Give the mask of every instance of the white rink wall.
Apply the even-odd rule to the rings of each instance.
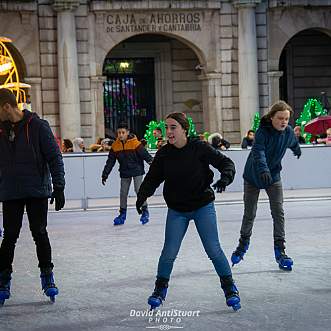
[[[71,153],[69,154],[64,154],[64,158],[66,177],[66,198],[75,200],[98,199],[119,197],[120,187],[120,179],[118,169],[118,163],[116,163],[104,187],[101,183],[101,174],[107,159],[107,153],[97,153],[75,154]],[[282,162],[283,169],[281,175],[284,189],[327,188],[331,188],[331,147],[322,145],[311,146],[302,146],[302,155],[299,160],[293,156],[292,150],[288,150]],[[243,181],[242,174],[247,157],[250,151],[239,149],[232,149],[222,152],[233,160],[236,166],[236,176],[234,181],[226,190],[232,192],[242,191],[243,185]],[[162,195],[162,186],[154,194]],[[132,184],[129,195],[134,196],[133,186]],[[215,180],[219,178],[219,174],[212,168],[215,173]],[[149,165],[145,165],[147,172]]]

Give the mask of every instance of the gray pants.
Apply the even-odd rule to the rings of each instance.
[[[273,220],[273,230],[274,242],[285,242],[285,223],[283,205],[283,193],[281,180],[269,186],[266,190],[269,200],[272,218]],[[245,181],[244,184],[244,214],[242,222],[241,230],[240,234],[243,239],[248,239],[251,237],[253,225],[256,214],[258,200],[260,189],[252,185]]]
[[[121,178],[120,197],[120,208],[123,209],[127,209],[127,200],[128,194],[130,187],[132,179],[133,177],[134,185],[134,189],[137,195],[143,179],[143,175],[140,176],[124,178]],[[143,205],[143,208],[147,208],[147,203],[146,201]]]

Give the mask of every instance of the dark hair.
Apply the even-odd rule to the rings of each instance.
[[[189,122],[185,114],[186,113],[178,112],[174,112],[169,114],[166,116],[166,119],[171,118],[177,121],[181,126],[185,131],[186,129],[186,134],[188,133],[189,129]]]
[[[221,136],[214,136],[212,139],[211,145],[215,148],[217,148],[221,145],[221,141],[222,141],[220,137]]]
[[[252,130],[248,130],[247,135],[247,137],[250,133],[254,133],[255,135],[255,131],[251,129]]]
[[[293,110],[291,106],[284,101],[282,100],[280,100],[278,101],[272,105],[268,113],[264,115],[261,119],[262,121],[262,119],[266,121],[270,122],[272,117],[279,111],[284,111],[288,110],[290,113],[290,117],[293,113]]]
[[[156,130],[162,133],[162,129],[159,127],[157,127],[153,130]]]
[[[65,147],[65,148],[69,149],[67,148],[73,148],[73,144],[70,139],[63,139],[63,143]]]
[[[13,107],[17,107],[17,103],[16,98],[12,91],[6,88],[2,88],[1,90],[0,88],[0,106],[2,106],[7,103],[11,105]]]
[[[125,122],[121,122],[117,125],[117,129],[122,129],[123,128],[127,130],[129,130],[128,124]]]

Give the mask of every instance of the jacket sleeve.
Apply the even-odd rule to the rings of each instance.
[[[143,181],[140,187],[138,192],[137,197],[143,199],[141,200],[145,200],[149,197],[152,196],[157,188],[164,180],[163,163],[163,159],[159,154],[159,152],[157,152]]]
[[[221,173],[221,179],[226,185],[227,186],[233,182],[235,174],[235,166],[233,161],[218,150],[217,150],[208,144],[206,143],[202,143],[203,145],[203,159],[205,160],[215,168]]]
[[[64,175],[65,175],[63,159],[62,154],[57,143],[49,125],[47,121],[42,121],[40,128],[39,134],[40,144],[40,148],[41,152],[45,159],[49,167],[52,179],[53,188],[55,189],[64,190],[65,184],[65,180]]]
[[[270,170],[268,167],[266,159],[265,150],[266,145],[265,136],[262,131],[258,129],[255,136],[255,141],[251,150],[254,162],[257,167],[259,175],[265,172],[270,172]]]
[[[241,146],[242,149],[247,149],[248,145],[247,143],[247,139],[245,138],[243,138]]]
[[[300,156],[301,154],[301,150],[300,146],[299,141],[296,137],[292,128],[291,127],[290,142],[289,147],[293,152],[295,156]]]
[[[102,178],[103,178],[107,179],[110,173],[116,162],[116,155],[112,148],[110,149],[107,160],[102,173]]]
[[[137,152],[139,156],[142,160],[144,160],[149,164],[151,164],[153,160],[153,158],[148,152],[142,144],[140,144],[137,149]]]
[[[229,149],[230,148],[230,144],[227,140],[223,139],[222,141],[222,145],[227,149]]]

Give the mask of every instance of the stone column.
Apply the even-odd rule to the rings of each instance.
[[[221,95],[221,73],[208,73],[199,76],[198,78],[202,81],[202,94],[203,116],[203,120],[205,124],[205,128],[204,129],[212,133],[215,132],[222,132],[222,118]]]
[[[279,92],[279,78],[283,76],[283,72],[281,71],[268,71],[268,79],[269,99],[269,105],[271,105],[277,101],[278,101],[280,97]]]
[[[54,0],[53,7],[56,12],[57,10],[57,44],[58,66],[58,81],[59,103],[61,137],[71,139],[81,136],[80,103],[79,88],[78,67],[76,37],[75,18],[73,11],[75,9],[79,6],[79,0]]]
[[[25,79],[24,77],[24,82],[32,86],[29,92],[31,104],[31,109],[32,111],[37,113],[41,118],[42,116],[42,102],[41,83],[42,81],[41,77],[26,77]]]
[[[257,52],[256,27],[255,12],[255,6],[262,1],[260,0],[234,0],[233,3],[238,10],[238,54],[239,76],[239,97],[240,119],[240,128],[242,137],[246,135],[247,131],[251,128],[251,124],[254,117],[255,112],[259,111],[259,96],[258,75]]]
[[[106,80],[106,76],[92,76],[91,79],[91,116],[92,124],[91,122],[92,130],[92,141],[96,141],[97,136],[102,138],[105,137],[104,116],[104,89],[103,84]]]

